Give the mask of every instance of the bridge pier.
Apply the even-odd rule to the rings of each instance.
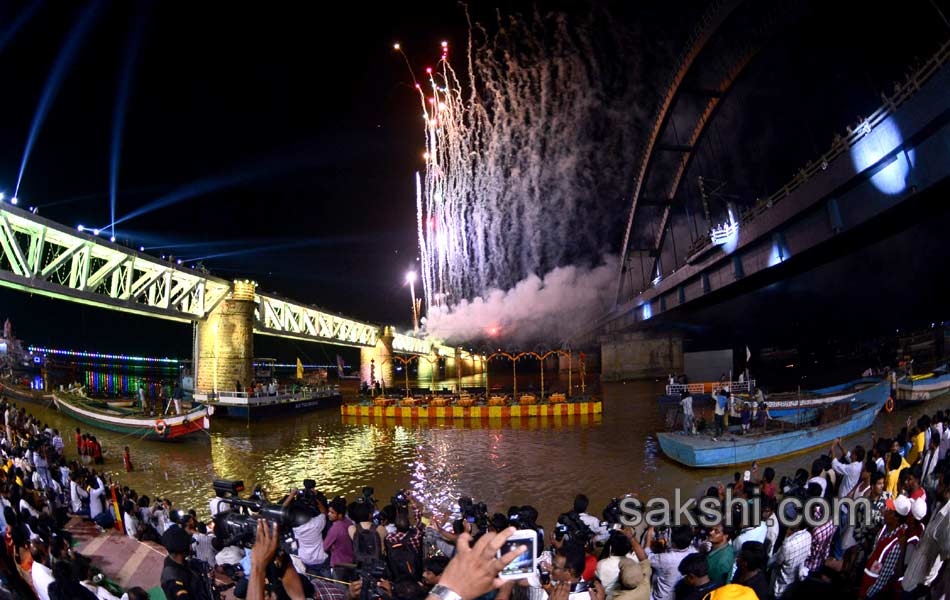
[[[394,355],[393,346],[394,334],[391,327],[387,326],[377,339],[374,348],[362,347],[360,351],[360,369],[361,381],[366,382],[371,386],[376,379],[386,388],[401,385],[394,381]]]
[[[253,363],[254,351],[253,336],[255,297],[255,284],[246,282],[235,282],[231,296],[223,300],[208,314],[207,318],[197,323],[195,367],[195,392],[204,394],[225,390],[234,390],[239,382],[242,389],[247,390],[254,381]]]
[[[438,378],[439,370],[439,356],[434,350],[427,355],[420,355],[417,360],[417,379],[420,386],[430,389],[434,388],[434,384]]]
[[[607,381],[630,379],[666,378],[670,373],[682,373],[684,369],[683,335],[675,332],[639,331],[630,333],[616,334],[603,338],[601,349],[602,380]]]

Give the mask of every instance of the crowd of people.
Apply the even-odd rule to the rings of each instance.
[[[950,585],[942,564],[950,555],[950,424],[942,411],[909,423],[892,438],[874,437],[870,447],[846,447],[838,440],[806,469],[779,479],[773,468],[736,473],[733,482],[706,490],[705,497],[742,499],[713,526],[667,524],[650,527],[625,521],[614,500],[599,517],[591,514],[587,497],[579,493],[547,531],[536,508],[528,505],[510,507],[504,512],[492,512],[486,505],[460,497],[458,514],[447,522],[426,512],[411,494],[401,491],[382,507],[368,487],[359,498],[328,497],[311,481],[273,501],[258,487],[247,499],[219,491],[209,504],[211,520],[204,523],[195,511],[178,511],[169,499],[151,499],[108,479],[95,470],[95,441],[77,431],[77,459],[68,460],[61,435],[17,407],[0,402],[7,424],[0,437],[4,461],[0,471],[6,550],[2,564],[3,590],[28,593],[22,572],[39,598],[119,598],[121,591],[97,582],[89,561],[73,551],[65,525],[71,517],[87,517],[103,530],[116,529],[135,539],[161,543],[167,551],[161,586],[169,599],[213,598],[214,582],[231,581],[236,598],[320,598],[324,600],[422,600],[430,595],[447,600],[529,600],[689,600],[731,598],[802,598],[807,597],[914,598],[941,597]],[[537,572],[512,582],[494,578],[505,561],[486,554],[517,528],[537,532]],[[819,514],[833,499],[866,498],[852,524],[844,504],[839,515]],[[456,588],[478,573],[482,578],[468,597]],[[267,517],[248,521],[248,501]],[[782,502],[789,498],[830,500],[822,504]],[[125,590],[122,598],[141,598],[141,589]],[[761,506],[762,511],[742,510],[742,504]],[[250,534],[239,525],[245,521],[256,527]]]

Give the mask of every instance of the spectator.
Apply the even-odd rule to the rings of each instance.
[[[772,567],[771,590],[774,598],[781,598],[790,585],[802,579],[802,569],[811,552],[812,540],[810,532],[805,528],[800,509],[793,504],[784,504],[783,516],[787,524],[786,535],[781,547],[774,555],[770,563]]]
[[[584,524],[593,532],[594,536],[593,541],[598,543],[606,541],[609,533],[605,527],[601,524],[600,520],[586,512],[589,506],[589,500],[585,494],[579,494],[574,498],[573,510]]]
[[[595,571],[595,576],[603,585],[608,600],[612,598],[615,590],[619,583],[620,569],[620,563],[622,559],[632,552],[633,548],[631,540],[620,531],[614,531],[610,535],[604,548],[605,557],[598,561]]]
[[[859,593],[859,598],[873,598],[885,593],[894,582],[902,555],[902,538],[906,538],[906,531],[904,525],[905,519],[911,509],[911,501],[903,495],[893,499],[888,499],[883,512],[884,526],[866,563]]]
[[[737,571],[731,582],[752,588],[758,598],[763,599],[767,598],[769,591],[768,580],[765,573],[767,563],[765,545],[756,541],[748,541],[743,544],[736,558]]]
[[[652,572],[651,584],[652,592],[651,596],[652,600],[673,600],[674,596],[673,590],[682,578],[679,566],[683,559],[696,551],[691,545],[692,541],[692,532],[689,526],[679,526],[672,529],[670,536],[671,548],[666,548],[664,544],[655,543],[655,530],[651,527],[646,530],[646,555],[651,564]]]
[[[707,557],[696,553],[685,557],[679,565],[679,571],[683,576],[682,580],[675,586],[675,600],[702,600],[713,590],[720,587],[720,583],[710,580],[708,569]],[[731,548],[726,542],[725,546]]]
[[[297,543],[297,555],[307,570],[323,577],[330,577],[330,570],[328,557],[324,547],[323,530],[326,523],[326,517],[320,509],[307,522],[302,525],[293,528],[294,537]],[[284,502],[284,506],[288,506],[297,497],[297,490],[293,489]],[[317,506],[322,510],[323,504],[318,502]]]
[[[709,528],[707,539],[712,546],[702,565],[708,574],[708,579],[718,586],[728,583],[731,578],[735,563],[735,550],[730,541],[731,528],[721,523]]]
[[[353,541],[349,533],[350,528],[354,524],[346,517],[346,502],[344,498],[338,496],[330,503],[327,515],[332,525],[324,539],[324,550],[330,554],[330,566],[333,579],[341,581],[349,581],[351,577],[351,569],[343,565],[353,563],[354,556],[353,549]]]

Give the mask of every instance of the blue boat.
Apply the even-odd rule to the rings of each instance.
[[[897,381],[896,400],[901,403],[906,404],[920,403],[934,398],[950,391],[950,370],[947,365],[943,365],[932,372],[924,374],[903,377]]]
[[[843,403],[884,403],[889,396],[889,387],[881,384],[882,380],[878,378],[861,378],[846,383],[817,389],[798,392],[771,394],[766,399],[770,417],[790,423],[807,423],[817,418],[819,411],[826,406]]]
[[[739,435],[727,433],[718,438],[707,435],[696,435],[688,436],[681,433],[659,432],[657,436],[661,448],[668,457],[686,466],[703,468],[733,466],[747,464],[757,461],[770,460],[827,445],[836,438],[845,438],[868,428],[888,400],[888,382],[878,381],[863,401],[835,403],[818,410],[818,417],[813,424],[791,428],[787,423],[780,423],[781,427],[762,432]]]

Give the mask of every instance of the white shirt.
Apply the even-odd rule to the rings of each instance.
[[[820,486],[821,490],[821,496],[825,495],[827,484],[827,479],[820,475],[815,477],[810,478],[806,483],[806,489],[810,483],[816,483]]]
[[[744,530],[732,541],[736,554],[740,551],[743,543],[750,541],[756,541],[764,544],[768,533],[768,527],[763,520],[758,526]]]
[[[209,501],[209,505],[210,513],[212,517],[216,516],[217,514],[221,512],[229,509],[229,505],[225,502],[219,497],[214,497]]]
[[[950,427],[944,427],[944,431],[941,435],[941,439],[939,447],[940,453],[938,458],[942,459],[945,457],[947,452],[950,447]]]
[[[139,522],[133,513],[125,512],[123,517],[126,534],[131,538],[135,538],[139,530]]]
[[[294,537],[297,541],[298,551],[297,556],[307,565],[319,565],[323,563],[327,560],[327,554],[323,546],[323,542],[322,531],[326,521],[326,516],[321,513],[311,519],[306,523],[298,527],[293,528]]]
[[[615,556],[610,556],[599,561],[595,570],[595,576],[603,584],[607,600],[612,598],[619,584],[620,570],[620,562],[623,557]],[[638,562],[637,557],[631,553],[626,557]]]
[[[31,576],[34,589],[40,600],[49,600],[48,587],[54,581],[50,569],[41,563],[34,562],[31,568]]]
[[[213,535],[209,534],[203,534],[199,532],[194,534],[193,539],[193,545],[195,549],[195,557],[200,560],[205,562],[212,568],[216,566],[215,557],[215,553],[212,546]]]
[[[647,548],[646,553],[652,567],[652,591],[651,596],[652,600],[673,600],[675,586],[683,577],[680,573],[678,568],[682,560],[688,555],[697,552],[691,547],[684,550],[673,550],[656,554]]]
[[[106,492],[102,486],[91,489],[89,495],[90,518],[94,518],[105,510],[104,507],[103,497]]]
[[[777,517],[774,515],[765,521],[767,529],[765,539],[768,546],[768,554],[770,555],[774,554],[776,542],[780,532],[779,521]]]
[[[601,523],[597,518],[586,513],[580,513],[579,516],[580,520],[591,529],[594,534],[594,542],[600,542],[605,541],[609,536],[609,532]]]
[[[84,582],[80,582],[81,585],[91,592],[96,595],[99,600],[120,600],[103,587],[94,585],[90,583]]]
[[[681,400],[681,404],[683,409],[684,416],[693,416],[693,400],[691,395],[687,395]]]
[[[72,511],[75,513],[82,509],[82,500],[88,497],[88,493],[83,489],[74,481],[70,481],[70,494]]]
[[[861,462],[856,461],[851,463],[842,463],[836,458],[832,458],[832,469],[837,473],[841,474],[843,477],[838,490],[838,497],[841,498],[848,496],[860,479],[863,466]]]
[[[227,546],[215,555],[216,563],[222,565],[233,565],[241,562],[245,555],[243,548],[236,546]]]

